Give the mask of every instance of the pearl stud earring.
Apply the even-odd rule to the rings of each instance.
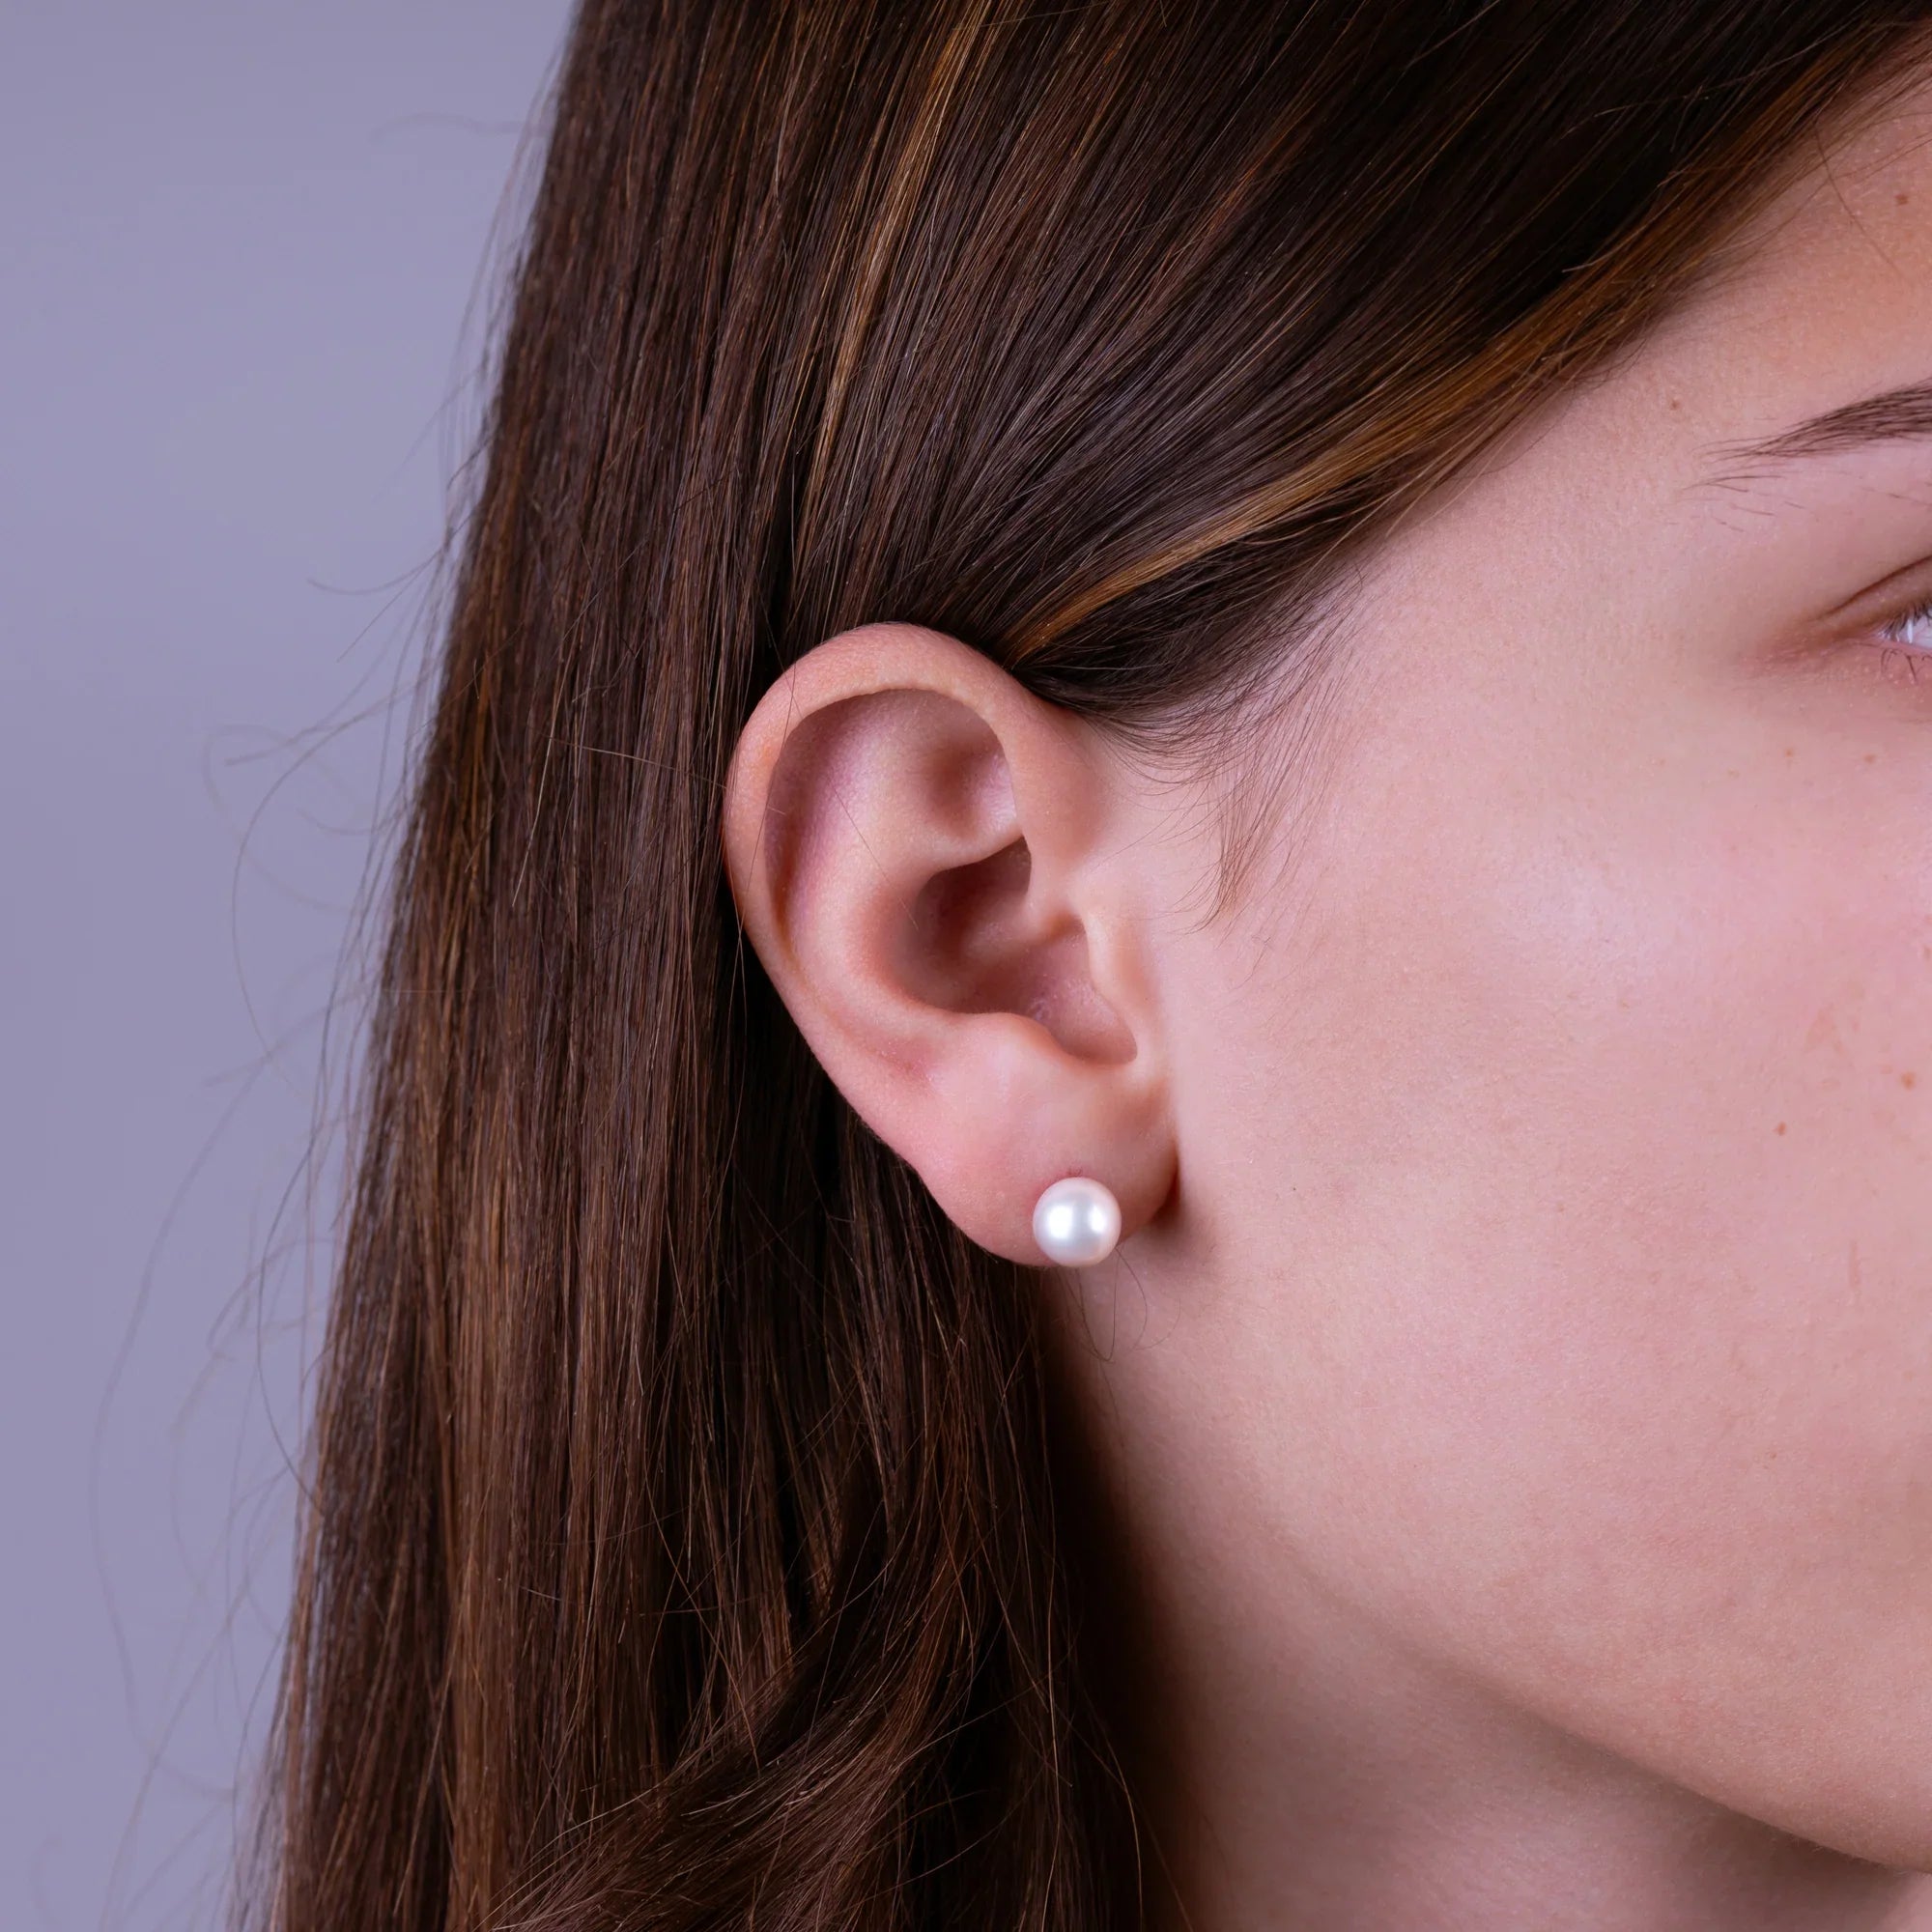
[[[1112,1191],[1097,1179],[1075,1176],[1057,1180],[1042,1192],[1035,1208],[1032,1226],[1036,1241],[1052,1262],[1072,1267],[1096,1263],[1110,1253],[1119,1239],[1122,1224],[1121,1207]]]

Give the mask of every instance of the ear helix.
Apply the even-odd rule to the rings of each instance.
[[[1041,1193],[1035,1207],[1032,1225],[1035,1239],[1049,1260],[1063,1265],[1085,1266],[1104,1259],[1118,1243],[1122,1226],[1122,1211],[1115,1194],[1100,1181],[1087,1177],[1075,1176],[1056,1180]]]

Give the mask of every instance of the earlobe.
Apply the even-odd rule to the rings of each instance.
[[[1003,669],[958,640],[913,625],[875,625],[833,639],[797,662],[761,700],[742,733],[727,779],[723,828],[731,889],[748,937],[812,1051],[861,1117],[919,1172],[942,1207],[974,1240],[1016,1262],[1078,1264],[1036,1236],[1035,1209],[1046,1188],[1071,1176],[1092,1177],[1117,1199],[1124,1236],[1156,1213],[1172,1186],[1174,1156],[1145,923],[1122,860],[1123,796],[1078,722],[1038,699]]]

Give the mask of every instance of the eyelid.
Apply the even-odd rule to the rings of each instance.
[[[1816,621],[1835,634],[1844,635],[1877,628],[1932,601],[1932,556],[1923,556],[1823,613]]]
[[[1904,618],[1921,605],[1932,606],[1932,554],[1924,554],[1829,609],[1796,621],[1776,642],[1767,642],[1754,662],[1766,673],[1789,673],[1796,670],[1830,673],[1848,668],[1860,643],[1894,653],[1910,649],[1890,642],[1881,635],[1885,626]]]

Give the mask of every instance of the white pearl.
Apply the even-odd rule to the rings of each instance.
[[[1055,1181],[1040,1194],[1033,1214],[1033,1231],[1037,1243],[1052,1262],[1070,1266],[1088,1265],[1104,1258],[1114,1247],[1121,1234],[1122,1216],[1117,1197],[1101,1181],[1086,1177],[1070,1177]]]

